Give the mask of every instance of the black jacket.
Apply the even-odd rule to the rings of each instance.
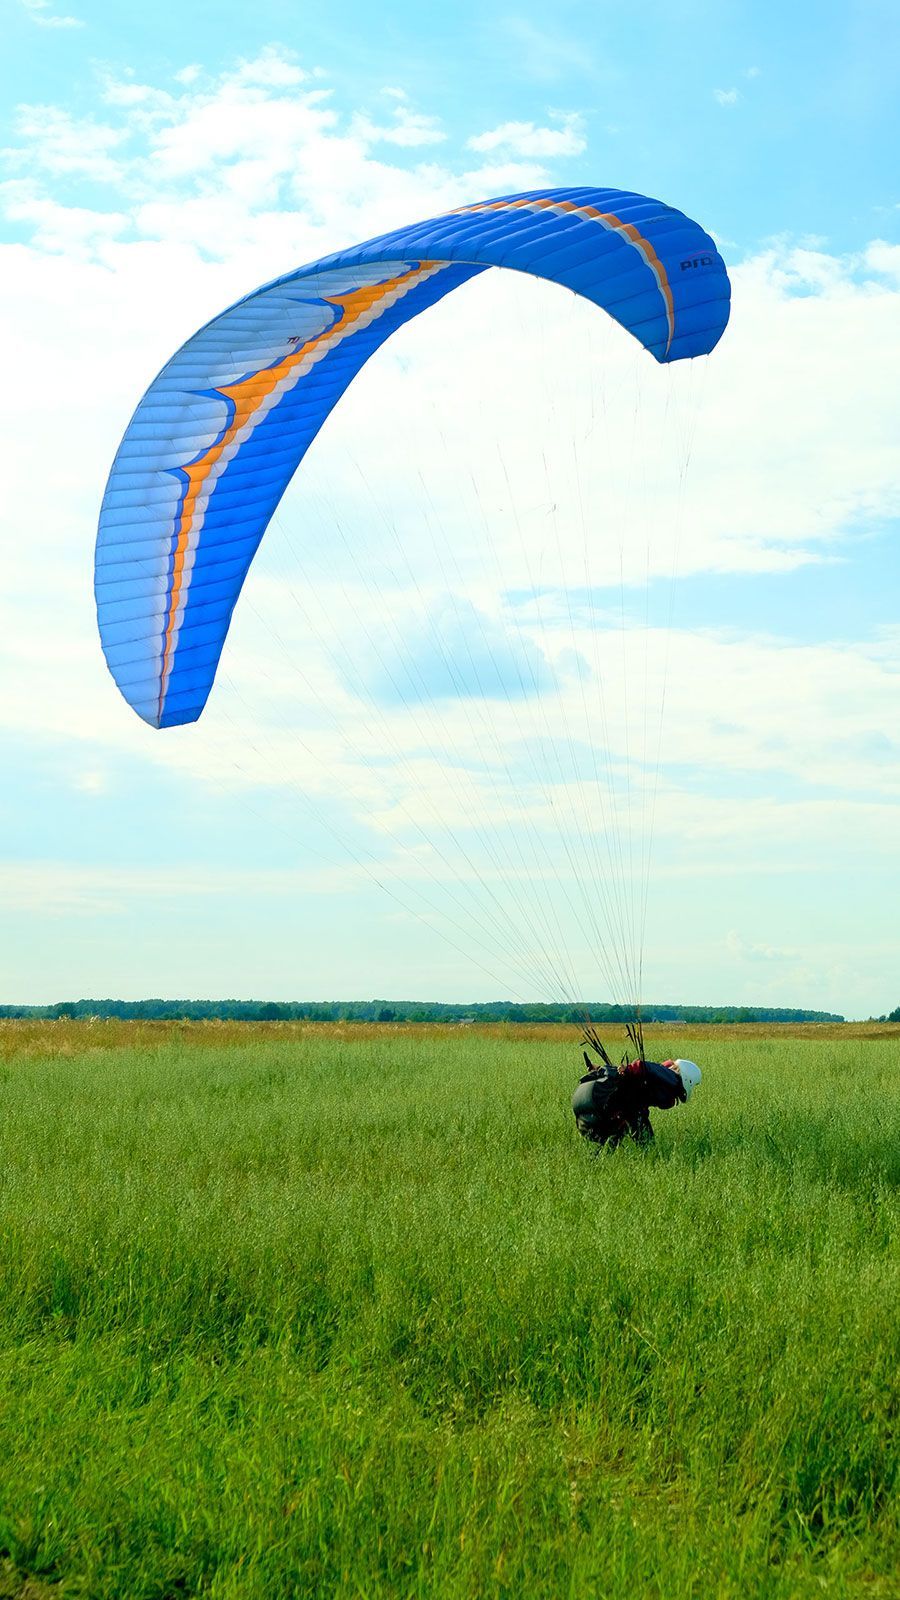
[[[667,1065],[654,1062],[631,1062],[621,1069],[594,1066],[585,1053],[584,1059],[588,1070],[578,1083],[572,1098],[572,1109],[581,1132],[588,1137],[606,1138],[642,1127],[649,1127],[648,1112],[651,1107],[666,1109],[687,1098],[680,1075]]]

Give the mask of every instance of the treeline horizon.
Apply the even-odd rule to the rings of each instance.
[[[126,1001],[107,998],[57,1002],[43,1006],[0,1005],[0,1020],[70,1020],[91,1018],[124,1020],[378,1022],[461,1022],[570,1023],[581,1026],[588,1016],[595,1025],[620,1024],[634,1020],[634,1009],[606,1002],[562,1003],[519,1003],[501,1000],[477,1003],[384,1000],[342,1001],[171,1000],[159,998]],[[641,1007],[641,1020],[647,1023],[756,1023],[845,1022],[843,1015],[824,1011],[784,1007],[648,1005]],[[900,1010],[890,1018],[881,1020],[900,1020]]]

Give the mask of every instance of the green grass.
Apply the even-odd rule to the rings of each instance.
[[[45,1025],[0,1032],[0,1597],[275,1600],[302,1597],[655,1597],[668,1599],[899,1595],[900,1037],[752,1037],[720,1031],[676,1043],[706,1069],[691,1105],[656,1115],[656,1148],[590,1155],[573,1130],[568,1100],[580,1060],[576,1039],[555,1031]]]

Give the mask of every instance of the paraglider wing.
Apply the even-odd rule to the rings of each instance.
[[[558,189],[477,203],[321,259],[255,291],[207,324],[172,357],[142,399],[125,433],[111,470],[101,511],[96,552],[95,589],[102,646],[112,675],[126,700],[145,721],[159,728],[197,720],[210,693],[235,602],[262,536],[296,468],[333,407],[364,363],[394,330],[488,267],[513,269],[555,281],[607,311],[661,363],[709,353],[728,323],[730,287],[723,262],[707,233],[681,213],[642,195],[610,189]]]

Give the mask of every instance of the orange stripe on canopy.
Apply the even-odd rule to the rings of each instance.
[[[665,354],[669,353],[675,329],[674,300],[666,271],[651,242],[643,236],[635,226],[624,221],[612,213],[605,213],[590,205],[579,205],[571,201],[555,199],[549,196],[508,201],[496,201],[458,208],[456,214],[523,209],[541,210],[552,209],[562,213],[576,214],[598,223],[609,230],[621,233],[638,252],[654,275],[665,305],[668,331]]]
[[[274,364],[251,373],[232,384],[221,385],[217,392],[234,403],[232,419],[221,437],[201,457],[183,469],[189,482],[182,500],[176,531],[172,579],[164,637],[159,703],[161,716],[171,668],[175,641],[177,636],[176,623],[185,581],[185,564],[199,500],[214,468],[292,370],[313,355],[321,356],[358,329],[361,319],[371,320],[370,313],[381,314],[395,299],[398,290],[404,290],[431,274],[439,263],[423,260],[415,268],[379,283],[324,298],[340,312],[336,321],[320,334],[298,346]]]

